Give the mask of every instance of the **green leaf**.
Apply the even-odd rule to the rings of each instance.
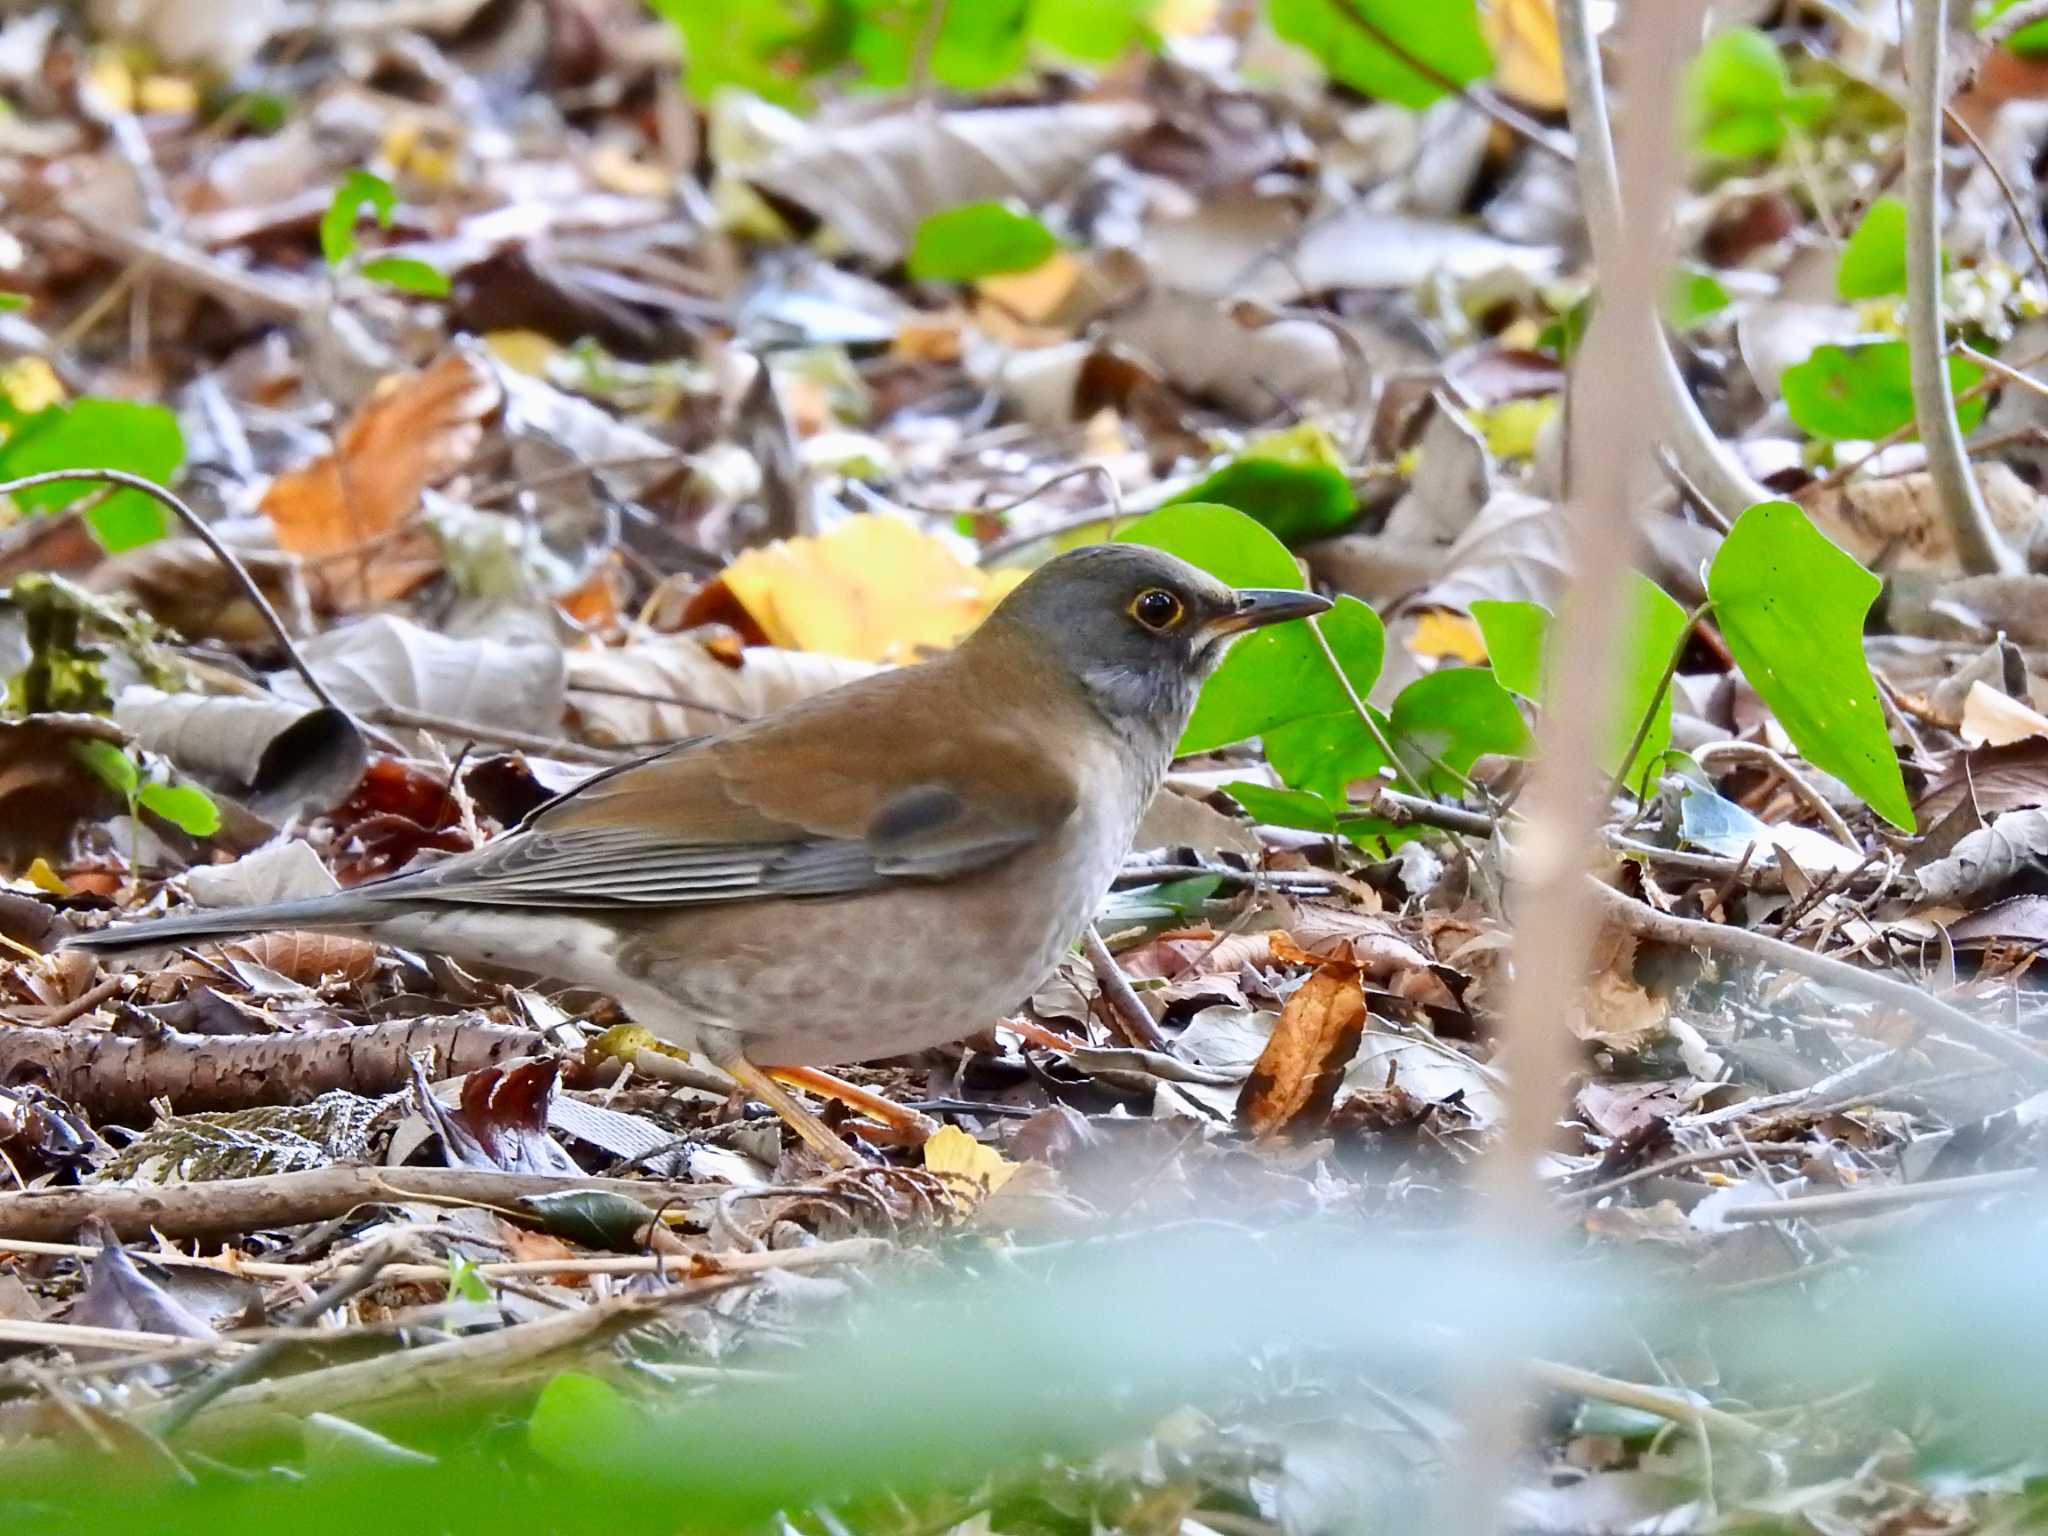
[[[1148,21],[1155,7],[1150,0],[1036,0],[1031,9],[1030,32],[1032,43],[1073,60],[1095,63],[1109,63],[1133,47],[1146,46],[1153,40]]]
[[[11,291],[0,290],[0,313],[22,311],[27,309],[30,301],[26,295]]]
[[[814,75],[847,59],[859,18],[853,0],[748,0],[714,4],[706,0],[651,0],[651,8],[671,22],[682,37],[685,55],[684,82],[692,97],[707,101],[721,86],[741,89],[788,108],[799,109],[807,103],[806,83]]]
[[[1603,769],[1633,784],[1642,774],[1643,767],[1660,759],[1670,744],[1673,701],[1670,689],[1662,687],[1670,659],[1689,618],[1686,610],[1656,583],[1633,571],[1619,676],[1617,680],[1615,718],[1608,745],[1600,760]],[[1622,761],[1644,717],[1655,704],[1655,714],[1638,753],[1626,762]]]
[[[1489,669],[1451,666],[1426,675],[1401,690],[1389,716],[1393,744],[1412,774],[1435,793],[1456,793],[1460,782],[1481,755],[1527,756],[1532,742],[1528,727],[1514,700]]]
[[[207,837],[218,831],[221,821],[218,807],[204,791],[193,785],[174,785],[152,782],[141,787],[137,800],[142,807],[195,837]]]
[[[1715,274],[1703,268],[1688,265],[1677,268],[1668,279],[1665,309],[1668,322],[1678,331],[1691,330],[1730,304],[1731,296]]]
[[[1752,507],[1739,518],[1714,559],[1707,585],[1717,624],[1739,667],[1802,753],[1812,764],[1837,777],[1894,826],[1911,832],[1915,824],[1862,642],[1864,619],[1881,582],[1817,531],[1797,505],[1777,500]]]
[[[60,469],[117,469],[167,485],[183,461],[184,443],[174,415],[161,406],[87,397],[63,406],[53,406],[28,419],[0,447],[0,480]],[[122,487],[89,511],[86,519],[103,546],[112,554],[152,542],[167,531],[166,515],[160,505],[144,493]],[[15,503],[27,510],[55,510],[105,488],[102,482],[63,481],[14,494]]]
[[[1901,340],[1843,346],[1828,344],[1816,347],[1805,361],[1785,370],[1780,382],[1784,401],[1795,422],[1813,437],[1832,440],[1874,440],[1911,425],[1914,421],[1909,344]],[[1982,378],[1982,369],[1962,358],[1950,358],[1947,365],[1952,389],[1959,395]],[[1960,403],[1957,414],[1963,430],[1970,431],[1982,417],[1986,403],[1980,399]]]
[[[330,266],[340,266],[358,249],[354,230],[364,206],[370,207],[379,226],[389,228],[396,208],[397,194],[389,182],[365,170],[357,169],[349,172],[336,189],[319,225],[319,238],[323,255]]]
[[[1250,782],[1234,782],[1223,786],[1224,791],[1258,822],[1334,835],[1338,829],[1337,817],[1331,805],[1318,795],[1304,790],[1282,789]]]
[[[640,1421],[632,1406],[604,1379],[581,1372],[561,1372],[549,1380],[539,1393],[527,1424],[527,1446],[543,1460],[560,1470],[602,1475],[621,1445],[635,1433]]]
[[[1043,264],[1060,246],[1052,231],[1020,205],[1009,201],[987,201],[958,206],[926,217],[916,228],[906,266],[911,277],[922,280],[968,282],[985,276],[1029,270]]]
[[[1470,603],[1471,616],[1479,626],[1489,661],[1498,680],[1512,692],[1533,702],[1540,701],[1544,691],[1545,653],[1551,616],[1545,607],[1525,601],[1481,600]]]
[[[2037,55],[2048,52],[2048,21],[2039,21],[2022,28],[2009,39],[2005,46],[2020,55]],[[1980,28],[2010,8],[2020,0],[1995,0],[1992,4],[1978,16],[1977,24]]]
[[[447,1290],[450,1299],[487,1303],[493,1301],[493,1293],[488,1283],[478,1271],[473,1261],[459,1254],[451,1254],[448,1258]]]
[[[1604,772],[1615,773],[1657,695],[1687,614],[1666,592],[1638,572],[1631,572],[1613,720],[1599,761]],[[1541,702],[1547,690],[1551,613],[1534,603],[1479,600],[1472,603],[1495,675],[1505,687],[1523,698]],[[1671,696],[1665,689],[1641,750],[1630,767],[1657,759],[1669,745]]]
[[[1342,454],[1325,430],[1314,422],[1253,439],[1241,454],[1166,505],[1188,502],[1218,503],[1239,509],[1289,545],[1333,533],[1357,516],[1357,501],[1343,466]]]
[[[425,262],[410,258],[386,256],[366,261],[360,269],[363,276],[409,293],[425,297],[447,297],[451,291],[450,281],[446,275]]]
[[[133,799],[139,783],[139,771],[135,762],[122,748],[104,740],[87,740],[74,743],[74,751],[84,765],[109,788],[124,799]]]
[[[1702,153],[1730,158],[1747,158],[1776,153],[1786,135],[1786,114],[1794,99],[1789,73],[1776,45],[1763,33],[1752,27],[1732,27],[1715,34],[1695,57],[1687,78],[1687,118],[1693,142]]]
[[[1333,0],[1270,0],[1266,16],[1276,34],[1310,52],[1331,78],[1363,94],[1415,109],[1426,107],[1448,93],[1440,81],[1423,74],[1381,44],[1354,17],[1360,14],[1409,53],[1461,87],[1490,75],[1494,63],[1480,26],[1475,0]]]
[[[1901,198],[1885,196],[1872,203],[1848,241],[1838,264],[1837,291],[1844,300],[1866,299],[1904,293],[1906,285],[1906,208]]]
[[[534,1213],[549,1232],[583,1244],[619,1251],[631,1250],[635,1237],[657,1218],[654,1209],[624,1194],[597,1189],[572,1189],[519,1197],[518,1206]]]

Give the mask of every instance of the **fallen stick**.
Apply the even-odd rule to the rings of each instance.
[[[1596,880],[1593,885],[1610,916],[1633,933],[1662,942],[1718,952],[1803,975],[1904,1012],[1931,1031],[1970,1046],[2025,1073],[2032,1082],[2048,1082],[2048,1055],[2020,1036],[1976,1019],[1912,983],[1814,952],[1757,931],[1665,914]]]
[[[180,1185],[150,1186],[111,1185],[37,1189],[0,1194],[0,1237],[58,1241],[68,1239],[93,1215],[106,1220],[122,1238],[142,1238],[153,1232],[172,1238],[218,1237],[330,1219],[363,1205],[423,1200],[511,1209],[525,1196],[584,1189],[620,1194],[657,1206],[665,1201],[715,1199],[733,1192],[731,1186],[453,1169],[334,1166],[315,1170]]]
[[[430,1393],[438,1403],[468,1392],[496,1392],[546,1370],[558,1355],[609,1334],[651,1322],[675,1304],[703,1299],[744,1281],[748,1274],[771,1269],[795,1269],[872,1258],[888,1250],[882,1239],[853,1239],[806,1248],[724,1256],[732,1266],[730,1272],[684,1283],[654,1294],[615,1297],[583,1309],[487,1333],[231,1388],[194,1416],[189,1431],[200,1436],[227,1436],[273,1426],[276,1416],[300,1417],[315,1412],[355,1414]],[[152,1428],[171,1419],[176,1401],[148,1413],[143,1422]]]
[[[1732,1223],[1774,1222],[1833,1217],[1859,1217],[1924,1203],[2034,1191],[2048,1191],[2048,1176],[2036,1168],[1988,1172],[1909,1184],[1883,1185],[1826,1194],[1788,1196],[1782,1199],[1726,1207],[1719,1214],[1721,1220]]]
[[[151,1117],[153,1102],[166,1099],[180,1113],[307,1102],[324,1092],[341,1089],[373,1097],[400,1091],[410,1083],[408,1063],[415,1052],[431,1055],[430,1077],[452,1077],[545,1049],[543,1038],[534,1031],[489,1023],[473,1016],[402,1021],[277,1035],[212,1037],[167,1030],[142,1037],[67,1029],[16,1027],[0,1030],[0,1080],[19,1081],[25,1073],[93,1117],[119,1120]]]

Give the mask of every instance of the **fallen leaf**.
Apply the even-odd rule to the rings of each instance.
[[[345,425],[333,451],[272,481],[260,504],[286,550],[313,558],[348,553],[395,530],[418,509],[421,491],[448,478],[467,463],[482,439],[482,420],[499,406],[504,395],[495,376],[459,350],[423,370],[385,377]]]
[[[968,1195],[974,1205],[1001,1188],[1018,1172],[1021,1165],[1008,1160],[993,1148],[980,1142],[956,1126],[947,1125],[928,1138],[923,1147],[925,1169],[943,1180],[958,1193]]]
[[[288,979],[312,986],[332,977],[347,982],[360,982],[375,972],[377,961],[377,945],[366,939],[297,931],[273,931],[238,940],[225,947],[237,958],[243,957]]]
[[[601,745],[647,744],[721,732],[879,670],[870,663],[765,646],[745,647],[735,663],[720,656],[696,637],[685,635],[609,649],[571,651],[566,655],[566,689],[580,735]]]
[[[2048,738],[2048,717],[1979,680],[1973,683],[1966,697],[1960,728],[1962,739],[1970,746],[2008,746],[2024,740]]]
[[[1060,191],[1097,157],[1147,124],[1151,111],[1132,104],[1073,101],[1046,106],[934,112],[918,108],[882,114],[854,124],[797,124],[784,145],[745,179],[808,210],[830,223],[856,253],[883,265],[898,260],[908,251],[915,230],[928,215],[970,203],[1011,198],[1036,207]]]
[[[825,534],[784,540],[741,554],[718,579],[774,645],[857,660],[897,662],[915,661],[925,649],[948,647],[965,635],[1026,574],[1020,571],[986,572],[967,562],[947,543],[890,514],[862,514],[847,519]]]
[[[1919,571],[1958,576],[1964,574],[1954,550],[1952,530],[1927,471],[1916,471],[1880,479],[1855,481],[1811,495],[1802,502],[1816,527],[1859,562],[1888,575]],[[2024,549],[2041,521],[2041,497],[2007,465],[1993,462],[1976,465],[1977,480],[1994,527],[2011,543]]]
[[[1554,0],[1487,0],[1481,11],[1482,30],[1494,54],[1493,83],[1502,93],[1539,111],[1560,112],[1566,108],[1566,92]]]
[[[1472,665],[1484,665],[1488,659],[1485,645],[1476,622],[1467,615],[1439,609],[1432,609],[1419,614],[1406,642],[1409,651],[1419,657],[1435,660],[1453,660]]]
[[[1319,1127],[1329,1110],[1361,1038],[1367,1014],[1357,967],[1346,964],[1322,964],[1288,999],[1277,1025],[1247,1078],[1236,1105],[1239,1126],[1254,1137],[1268,1138],[1292,1127]]]
[[[1671,1010],[1669,1001],[1651,994],[1633,979],[1638,936],[1617,924],[1605,924],[1598,933],[1591,958],[1593,971],[1583,995],[1581,1008],[1570,1022],[1576,1038],[1625,1053],[1634,1053],[1664,1034]]]

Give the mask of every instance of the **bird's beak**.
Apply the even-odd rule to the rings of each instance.
[[[1287,589],[1251,589],[1236,591],[1234,607],[1230,612],[1211,621],[1206,627],[1211,636],[1221,637],[1288,620],[1309,617],[1327,611],[1332,605],[1328,599],[1307,591]]]

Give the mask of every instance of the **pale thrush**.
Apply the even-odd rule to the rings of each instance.
[[[1238,632],[1323,611],[1326,600],[1300,590],[1232,590],[1180,559],[1142,546],[1088,547],[1054,559],[1024,581],[955,649],[923,664],[870,676],[716,736],[699,738],[597,775],[472,852],[321,898],[184,915],[77,936],[73,946],[103,952],[152,948],[205,936],[288,928],[347,933],[593,987],[614,996],[654,1034],[710,1057],[826,1155],[844,1161],[846,1145],[759,1068],[858,1061],[923,1049],[981,1029],[1026,998],[1093,918],[1165,773],[1203,682]]]

